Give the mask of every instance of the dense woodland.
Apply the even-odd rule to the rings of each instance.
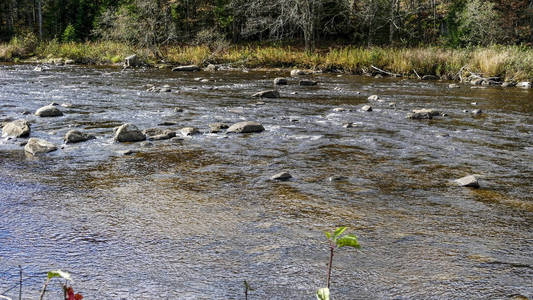
[[[144,47],[160,45],[225,43],[232,42],[285,42],[304,45],[309,50],[317,46],[350,44],[406,47],[425,45],[438,45],[456,47],[496,44],[533,44],[533,0],[1,0],[0,5],[0,41],[8,41],[15,36],[32,33],[44,40],[73,41],[102,40],[113,40]]]

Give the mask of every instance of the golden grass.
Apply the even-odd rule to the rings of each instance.
[[[311,53],[288,46],[232,46],[213,51],[207,46],[169,46],[155,50],[141,49],[125,44],[107,41],[79,43],[60,43],[56,41],[44,42],[32,47],[30,42],[23,39],[15,39],[7,44],[0,44],[0,60],[12,61],[16,58],[25,58],[29,56],[35,56],[42,59],[53,58],[66,58],[75,60],[79,63],[108,64],[121,62],[127,56],[135,53],[148,63],[154,63],[162,59],[169,64],[181,65],[186,64],[204,64],[211,63],[256,68],[308,68],[328,71],[335,70],[358,74],[370,71],[372,66],[395,73],[411,76],[420,75],[432,75],[454,77],[462,67],[487,77],[494,76],[517,80],[533,80],[533,49],[529,47],[507,46],[497,46],[467,49],[451,49],[435,47],[404,48],[362,47],[348,47],[324,49]]]

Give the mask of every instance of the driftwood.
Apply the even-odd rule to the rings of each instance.
[[[415,69],[413,69],[413,70],[415,74],[418,78],[418,79],[422,79],[421,78],[418,73],[417,73]]]
[[[385,71],[376,67],[372,65],[371,64],[371,68],[372,68],[377,71],[384,74],[394,77],[401,77],[401,75],[399,74],[397,74]]]

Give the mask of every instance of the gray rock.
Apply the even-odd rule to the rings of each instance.
[[[287,79],[285,78],[279,77],[274,79],[274,85],[287,85],[288,83]]]
[[[269,98],[279,98],[280,96],[279,92],[276,90],[269,90],[265,91],[261,91],[256,93],[252,95],[252,97]]]
[[[332,182],[337,181],[344,181],[348,179],[348,177],[339,175],[335,176],[332,176],[328,178],[328,181]]]
[[[120,126],[115,129],[114,140],[118,142],[135,142],[142,141],[146,140],[146,135],[141,132],[135,125],[128,123],[127,123]]]
[[[201,133],[196,128],[192,127],[185,127],[180,130],[180,133],[184,136],[190,136]]]
[[[52,102],[48,105],[51,106],[59,106],[59,103],[55,102]]]
[[[187,72],[199,71],[201,69],[196,65],[188,65],[184,66],[178,66],[173,68],[172,71],[176,72],[180,71]]]
[[[163,86],[158,90],[161,92],[171,92],[171,87],[169,85],[165,85]]]
[[[126,67],[135,67],[139,65],[139,63],[137,55],[133,54],[125,58],[124,65]]]
[[[477,177],[474,175],[469,175],[456,180],[455,179],[455,183],[463,187],[468,187],[479,188],[480,186]]]
[[[117,153],[125,156],[132,155],[138,152],[139,151],[129,149],[127,150],[125,150],[117,151]]]
[[[502,83],[502,87],[512,87],[516,86],[517,83],[515,82],[509,81],[505,81],[507,82]]]
[[[516,86],[520,88],[532,88],[532,83],[530,82],[518,82]]]
[[[420,79],[425,80],[438,80],[439,78],[438,76],[432,75],[425,75]]]
[[[367,98],[369,101],[375,101],[380,100],[380,97],[377,95],[372,95]]]
[[[308,75],[313,73],[313,71],[309,70],[305,70],[295,69],[290,71],[290,76],[294,77],[297,76]]]
[[[144,148],[148,147],[152,147],[153,145],[154,144],[148,141],[143,141],[145,142],[141,142],[139,145],[142,147],[146,147]]]
[[[476,109],[472,111],[473,116],[474,115],[478,115],[482,114],[482,110],[480,109]]]
[[[175,107],[173,111],[176,112],[184,112],[184,110],[182,108],[178,107],[176,107],[176,109]]]
[[[484,78],[476,78],[470,81],[471,86],[472,85],[482,85],[485,80]]]
[[[331,109],[335,112],[348,112],[352,110],[342,107],[339,107]]]
[[[274,180],[283,181],[287,181],[292,178],[292,175],[287,172],[281,172],[279,173],[274,175],[269,179]]]
[[[228,129],[229,127],[229,125],[222,123],[212,123],[214,124],[209,124],[210,132],[213,133],[217,133],[225,129]]]
[[[456,88],[460,88],[461,87],[457,84],[450,84],[449,83],[448,88],[452,89]]]
[[[217,71],[218,69],[218,67],[217,66],[213,64],[210,64],[205,67],[207,68],[204,68],[204,71],[211,72]]]
[[[90,134],[84,133],[78,130],[71,130],[66,133],[66,134],[64,138],[65,143],[69,144],[70,143],[78,143],[97,138],[95,136]]]
[[[368,105],[364,105],[361,109],[363,111],[370,112],[372,111],[372,107]]]
[[[412,119],[431,119],[435,116],[437,116],[441,115],[441,113],[435,110],[431,109],[419,109],[417,110],[413,110],[412,113],[408,114],[407,118]]]
[[[165,140],[170,139],[176,136],[176,132],[171,130],[166,129],[154,128],[150,128],[152,129],[147,129],[142,132],[147,136],[148,140]]]
[[[9,122],[5,124],[4,125],[2,129],[2,137],[7,137],[9,136],[19,138],[24,137],[28,137],[30,134],[31,130],[29,122],[25,120],[14,120],[16,121]]]
[[[57,107],[52,105],[48,105],[40,108],[35,112],[35,115],[41,117],[54,117],[63,116],[63,114]]]
[[[346,128],[352,128],[356,126],[356,124],[354,123],[347,123],[343,124],[343,127]]]
[[[183,137],[179,137],[177,136],[172,138],[171,137],[170,142],[180,142],[184,140],[184,139]]]
[[[34,155],[42,153],[46,153],[51,152],[57,150],[57,147],[53,144],[45,140],[36,138],[30,138],[24,148],[25,151]]]
[[[244,121],[246,122],[241,122],[234,124],[227,129],[228,134],[229,133],[248,133],[261,132],[265,130],[263,126],[259,123],[251,121]]]
[[[32,113],[29,111],[23,111],[22,114],[25,115],[29,115]]]
[[[71,65],[75,64],[75,61],[71,59],[68,59],[64,61],[65,65]]]
[[[309,80],[300,80],[299,83],[300,86],[314,86],[318,84],[318,82],[317,81]]]
[[[159,123],[158,126],[173,126],[178,124],[175,122],[169,121],[166,121]]]

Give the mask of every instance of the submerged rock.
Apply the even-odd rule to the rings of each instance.
[[[184,136],[191,136],[200,133],[198,129],[193,127],[185,127],[180,130],[180,133]]]
[[[78,130],[71,130],[66,133],[66,134],[64,138],[65,143],[69,144],[70,143],[78,143],[97,138],[94,135],[90,134],[84,133]]]
[[[252,97],[269,98],[279,98],[280,96],[279,92],[276,90],[269,90],[265,91],[261,91],[256,93],[252,95]]]
[[[285,78],[279,77],[274,79],[274,85],[287,85],[288,83],[287,79]]]
[[[34,155],[41,153],[46,153],[51,152],[57,150],[57,147],[53,144],[45,140],[36,138],[30,138],[27,142],[24,148],[25,151]]]
[[[407,116],[407,118],[412,119],[431,119],[435,116],[437,116],[441,115],[441,113],[435,110],[431,109],[420,109],[416,110],[413,110],[411,114],[410,112]]]
[[[279,173],[274,175],[269,179],[274,180],[283,181],[287,181],[292,178],[292,175],[287,172],[281,172]]]
[[[31,130],[29,122],[25,120],[17,120],[4,124],[4,125],[2,129],[2,137],[6,137],[9,136],[19,138],[24,137],[28,137],[30,134]]]
[[[362,111],[371,112],[373,110],[371,106],[369,105],[364,105],[361,109]]]
[[[210,132],[213,133],[217,133],[225,129],[228,129],[229,127],[229,125],[222,123],[211,123],[213,124],[209,124]]]
[[[36,116],[43,117],[54,117],[63,116],[63,114],[56,106],[52,105],[48,105],[38,109],[35,113]]]
[[[142,132],[147,136],[148,140],[165,140],[170,139],[176,136],[176,132],[171,130],[166,129],[154,128],[150,128],[152,129],[147,129]]]
[[[184,66],[178,66],[173,68],[172,71],[176,72],[177,71],[191,72],[195,71],[199,71],[201,69],[196,65],[186,65]]]
[[[456,180],[455,179],[455,183],[460,186],[464,187],[468,187],[479,188],[480,186],[477,177],[474,175],[469,175]]]
[[[343,107],[339,107],[331,109],[335,112],[350,112],[351,110],[352,109],[348,109]]]
[[[118,142],[135,142],[142,141],[146,140],[146,136],[134,125],[129,123],[127,123],[120,126],[115,129],[114,140]]]
[[[313,80],[300,80],[299,83],[300,86],[314,86],[318,84],[318,82]]]
[[[372,95],[367,98],[369,101],[376,101],[382,99],[377,95]]]
[[[251,121],[244,121],[246,122],[242,122],[236,123],[229,127],[227,130],[228,133],[248,133],[261,132],[265,130],[263,126],[259,123]]]
[[[305,70],[295,69],[290,71],[290,76],[294,77],[297,76],[308,75],[313,73],[313,71],[309,70]]]
[[[482,110],[480,109],[476,109],[472,111],[472,114],[477,115],[478,115],[482,114]]]

